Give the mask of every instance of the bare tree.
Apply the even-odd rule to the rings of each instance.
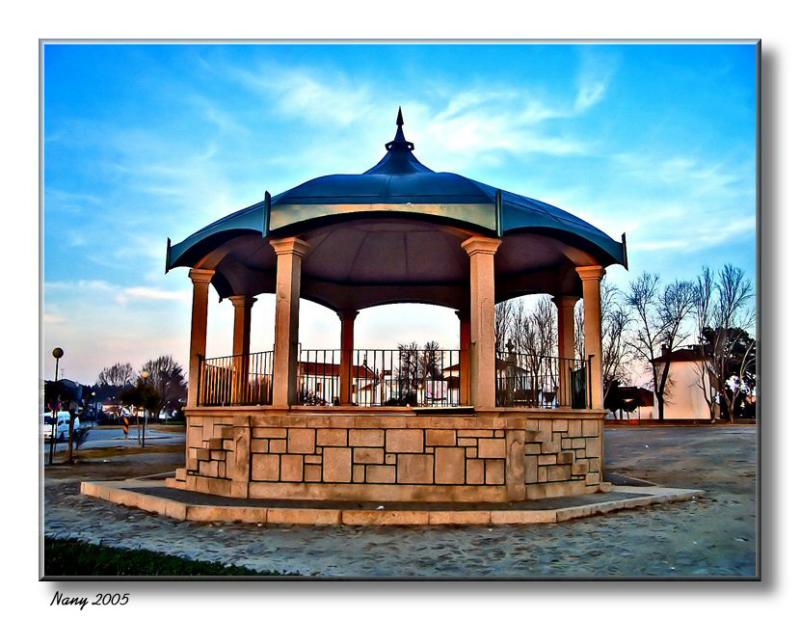
[[[512,340],[514,336],[514,325],[515,317],[523,306],[519,300],[506,300],[495,305],[495,330],[496,348],[498,352],[502,352],[505,348],[508,342]]]
[[[713,421],[718,398],[725,407],[730,421],[734,420],[734,411],[745,385],[755,382],[756,340],[748,336],[755,324],[755,310],[751,302],[754,296],[752,284],[740,268],[726,263],[716,274],[705,266],[693,287],[693,307],[702,354],[697,364],[698,384],[704,392],[704,397],[709,405]]]
[[[648,273],[644,273],[631,283],[629,291],[625,296],[626,303],[630,306],[634,321],[630,345],[636,357],[644,361],[649,365],[652,378],[654,391],[658,404],[658,416],[661,421],[664,417],[664,408],[670,385],[669,374],[671,362],[670,352],[682,344],[686,338],[685,323],[692,307],[694,293],[692,283],[685,281],[675,281],[662,289],[659,276]]]
[[[632,355],[628,334],[628,329],[632,321],[630,308],[625,305],[622,295],[618,288],[612,284],[603,282],[601,286],[601,296],[602,318],[601,324],[602,342],[602,363],[604,394],[604,401],[613,385],[626,383],[629,379],[628,364]]]
[[[97,382],[99,386],[104,386],[123,387],[132,383],[135,377],[132,365],[129,363],[115,363],[113,366],[104,368],[99,374]]]
[[[187,395],[187,385],[183,369],[179,363],[170,355],[163,355],[145,363],[142,367],[140,374],[145,372],[149,374],[147,381],[153,385],[159,395],[157,416],[162,409],[169,408],[177,408],[182,400],[184,403]]]

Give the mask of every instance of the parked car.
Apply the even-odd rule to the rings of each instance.
[[[66,411],[62,411],[57,413],[55,433],[57,441],[64,441],[68,439],[69,433],[70,413]],[[43,413],[43,434],[45,439],[50,441],[53,431],[53,414],[49,413]],[[78,431],[80,427],[80,420],[76,417],[74,423],[74,432]]]

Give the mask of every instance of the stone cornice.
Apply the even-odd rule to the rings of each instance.
[[[502,242],[500,239],[480,236],[473,236],[462,242],[461,246],[470,257],[476,254],[482,254],[495,255]]]

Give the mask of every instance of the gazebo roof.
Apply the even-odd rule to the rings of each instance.
[[[303,262],[302,296],[335,310],[363,308],[387,303],[406,302],[429,303],[457,308],[466,306],[469,276],[468,257],[459,245],[473,234],[504,238],[495,262],[497,301],[536,292],[558,295],[580,295],[581,287],[574,266],[627,264],[625,237],[620,243],[588,223],[552,205],[491,186],[454,173],[432,171],[414,156],[414,145],[404,137],[402,112],[398,112],[396,134],[380,162],[362,174],[335,174],[315,178],[274,196],[266,192],[264,200],[211,223],[173,246],[167,241],[166,270],[181,266],[214,269],[212,283],[222,298],[237,294],[255,295],[274,292],[275,254],[264,240],[300,235],[311,247]]]
[[[273,197],[267,194],[264,200],[220,219],[197,231],[178,244],[168,246],[166,267],[191,266],[218,242],[238,233],[250,231],[269,237],[292,233],[325,218],[368,213],[417,215],[442,218],[499,237],[515,231],[538,231],[576,241],[597,256],[605,266],[616,263],[627,266],[625,243],[616,241],[600,230],[581,219],[548,203],[500,189],[455,173],[431,171],[413,155],[414,144],[404,139],[402,111],[398,110],[396,138],[385,145],[387,153],[377,164],[362,174],[333,174],[314,178]]]

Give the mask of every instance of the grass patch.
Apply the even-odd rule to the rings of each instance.
[[[143,550],[129,550],[73,540],[45,537],[45,575],[49,577],[72,576],[131,576],[150,577],[157,576],[172,577],[195,576],[291,576],[291,573],[261,572],[235,566],[229,566],[219,562],[196,561],[162,553]]]

